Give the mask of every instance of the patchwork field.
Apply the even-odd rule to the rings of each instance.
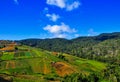
[[[106,64],[91,60],[82,59],[77,57],[66,54],[61,54],[57,53],[55,56],[53,52],[49,52],[41,49],[29,47],[27,46],[17,46],[18,49],[16,51],[10,52],[2,52],[2,54],[0,56],[0,75],[1,73],[0,77],[4,78],[6,80],[12,81],[15,82],[59,82],[63,81],[65,76],[68,76],[73,74],[74,73],[81,73],[85,75],[89,75],[92,72],[96,72],[98,73],[106,69]],[[6,77],[7,77],[9,78],[6,79]]]

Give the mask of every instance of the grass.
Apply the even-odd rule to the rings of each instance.
[[[14,58],[14,52],[4,52],[4,53],[1,58],[1,60],[10,60]]]
[[[67,55],[69,54],[64,54],[65,58],[68,62],[74,66],[78,66],[77,67],[80,71],[91,72],[100,72],[104,69],[106,68],[106,64],[104,63],[99,62],[94,60],[89,60],[80,58],[73,56]]]
[[[44,79],[40,77],[35,77],[31,75],[27,75],[27,76],[22,76],[23,77],[19,76],[19,77],[14,77],[13,81],[14,80],[14,82],[49,82]],[[24,77],[26,77],[25,79]],[[21,78],[20,78],[21,77]],[[28,78],[29,78],[29,79]]]
[[[96,69],[101,71],[101,69],[105,69],[107,64],[99,62],[92,60],[88,60],[88,63],[94,66],[95,66]]]

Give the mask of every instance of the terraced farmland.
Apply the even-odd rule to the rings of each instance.
[[[0,58],[1,59],[0,66],[0,77],[6,78],[3,76],[6,76],[5,75],[10,78],[9,80],[13,79],[11,80],[14,82],[43,82],[56,81],[60,82],[65,80],[63,79],[67,76],[71,75],[75,73],[81,73],[85,75],[89,75],[90,73],[94,72],[98,73],[106,69],[106,64],[91,60],[82,59],[74,56],[71,56],[67,54],[62,54],[56,53],[59,55],[54,55],[54,53],[52,52],[46,51],[41,49],[29,47],[27,46],[17,46],[18,49],[16,51],[12,52],[3,52]],[[61,57],[63,56],[64,58]]]

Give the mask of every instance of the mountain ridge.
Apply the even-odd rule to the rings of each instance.
[[[19,43],[30,46],[35,47],[37,47],[45,50],[59,52],[71,54],[79,57],[91,59],[96,59],[101,61],[105,61],[104,59],[108,58],[109,60],[110,58],[110,56],[116,59],[119,55],[120,49],[119,51],[119,46],[116,45],[119,45],[120,39],[120,32],[115,32],[113,33],[103,33],[97,36],[90,36],[84,37],[80,37],[73,39],[70,40],[61,38],[47,39],[36,39],[38,40],[34,39],[30,39],[22,40],[18,41]],[[115,58],[114,54],[118,54],[117,55]],[[99,56],[101,57],[96,57]]]
[[[61,38],[48,38],[42,39],[38,38],[34,38],[22,39],[23,40],[32,40],[30,39],[37,40],[49,40],[54,39],[52,40],[57,39],[59,39],[72,40],[80,38],[82,39],[83,38],[94,38],[107,36],[112,36],[120,37],[120,32],[113,32],[111,33],[102,33],[98,35],[94,36],[80,36],[76,38],[71,39]],[[22,40],[18,40],[16,41],[20,41]],[[114,38],[115,37],[113,37],[113,38]]]

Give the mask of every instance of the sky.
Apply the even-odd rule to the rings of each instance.
[[[0,0],[0,39],[9,40],[18,40],[30,38],[38,38],[42,39],[49,38],[65,38],[70,39],[82,36],[94,36],[103,33],[120,32],[120,0]]]

